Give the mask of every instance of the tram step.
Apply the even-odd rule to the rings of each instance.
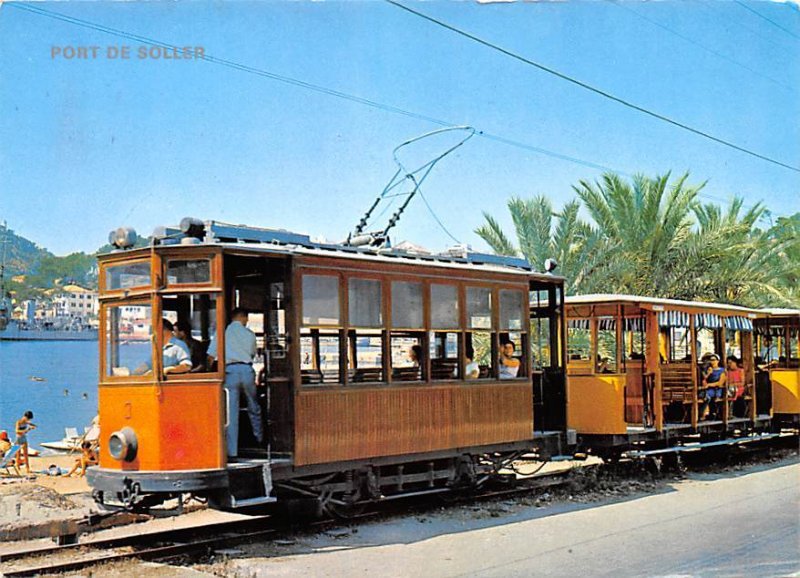
[[[271,469],[269,463],[261,463],[257,464],[237,464],[229,467],[228,472],[231,507],[237,508],[273,502],[277,500],[270,496],[272,489]]]

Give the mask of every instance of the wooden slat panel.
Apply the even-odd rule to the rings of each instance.
[[[296,428],[295,465],[302,465],[443,450],[451,448],[477,446],[531,439],[533,426],[531,385],[527,383],[506,384],[493,382],[484,384],[451,384],[410,387],[342,388],[337,390],[301,391],[296,398]]]

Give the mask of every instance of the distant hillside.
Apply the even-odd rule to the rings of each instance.
[[[11,229],[0,228],[0,258],[2,258],[3,245],[4,237],[6,241],[5,246],[6,277],[9,278],[16,275],[33,273],[37,271],[42,259],[46,257],[53,257],[50,252],[31,241],[23,237],[18,235]]]
[[[46,290],[71,283],[75,283],[88,288],[95,288],[97,280],[96,256],[80,252],[61,257],[55,255],[30,240],[19,235],[10,229],[0,229],[0,258],[5,248],[5,279],[7,289],[17,301],[42,296]]]

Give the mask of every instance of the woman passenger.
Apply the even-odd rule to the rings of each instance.
[[[729,400],[733,401],[733,413],[735,417],[744,417],[745,410],[745,406],[743,397],[745,389],[744,369],[739,365],[739,361],[735,356],[731,355],[727,357],[727,380],[729,391]]]
[[[727,378],[724,368],[719,366],[720,358],[715,354],[711,354],[708,358],[709,366],[703,370],[701,399],[703,403],[700,409],[701,418],[715,419],[719,416],[717,412],[718,400],[724,399],[724,390]],[[707,415],[704,415],[707,409],[708,411]]]

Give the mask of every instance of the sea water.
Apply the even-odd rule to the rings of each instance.
[[[33,423],[38,426],[28,437],[31,447],[42,450],[39,443],[62,440],[65,427],[75,427],[81,435],[85,427],[89,426],[98,409],[98,341],[0,341],[0,430],[7,430],[12,443],[15,436],[14,431],[15,422],[28,410],[34,413]],[[44,378],[40,382],[31,378]]]

